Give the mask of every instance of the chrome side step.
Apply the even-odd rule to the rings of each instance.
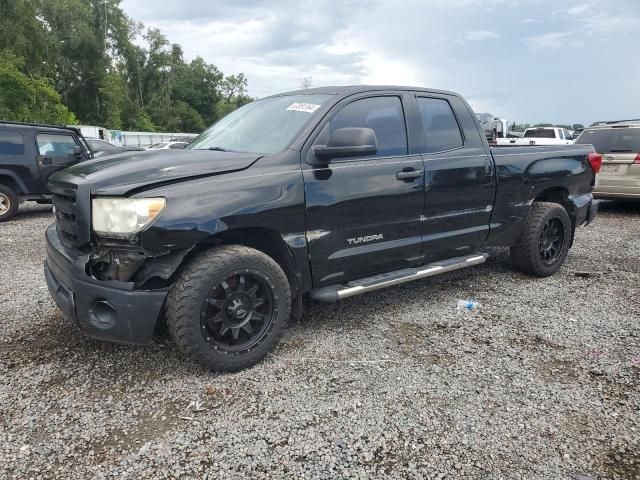
[[[405,269],[387,273],[353,281],[343,285],[334,285],[324,287],[311,291],[310,295],[313,300],[325,302],[334,302],[342,299],[383,288],[399,284],[464,268],[484,263],[489,255],[485,253],[479,253],[477,254],[454,258],[429,264],[422,267]]]

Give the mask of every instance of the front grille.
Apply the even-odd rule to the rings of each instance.
[[[77,178],[64,178],[64,180],[53,180],[49,182],[49,188],[52,193],[52,199],[55,210],[57,229],[59,235],[62,242],[68,246],[79,247],[88,243],[90,239],[90,201],[89,186],[83,179]]]
[[[76,223],[76,192],[75,190],[65,192],[65,194],[53,194],[53,203],[55,208],[57,227],[61,239],[67,243],[75,245],[77,241],[77,237],[78,229]]]

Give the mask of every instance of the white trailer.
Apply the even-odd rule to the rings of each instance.
[[[198,134],[190,133],[185,133],[175,132],[171,133],[149,132],[133,132],[114,130],[109,130],[109,141],[116,145],[127,147],[134,147],[147,148],[152,145],[163,142],[178,140],[190,141],[198,136]]]
[[[93,138],[105,140],[115,145],[124,147],[131,146],[135,147],[146,148],[157,143],[177,140],[190,141],[199,135],[194,133],[168,132],[135,132],[116,130],[110,130],[103,127],[84,125],[73,126],[79,129],[85,138]]]

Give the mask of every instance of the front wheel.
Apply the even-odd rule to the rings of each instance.
[[[510,253],[513,265],[520,271],[539,277],[546,277],[551,275],[561,268],[567,256],[570,245],[572,224],[568,214],[563,206],[555,203],[545,202],[534,202],[531,207],[523,233],[516,244],[510,249]]]
[[[282,336],[291,311],[291,295],[288,279],[279,265],[270,257],[256,250],[241,245],[225,245],[207,251],[192,259],[180,273],[168,295],[166,312],[168,329],[173,339],[181,351],[206,368],[217,371],[235,371],[249,367],[258,362],[274,348]]]

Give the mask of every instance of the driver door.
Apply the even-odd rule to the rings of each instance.
[[[325,165],[314,164],[313,160],[302,163],[305,186],[307,234],[314,287],[342,283],[359,278],[417,265],[421,257],[421,220],[424,204],[424,181],[422,157],[418,154],[410,154],[405,117],[405,106],[401,96],[389,94],[363,97],[339,105],[321,129],[307,155],[314,156],[313,146],[326,145],[332,132],[340,128],[370,128],[376,133],[377,153],[349,158],[335,158]]]

